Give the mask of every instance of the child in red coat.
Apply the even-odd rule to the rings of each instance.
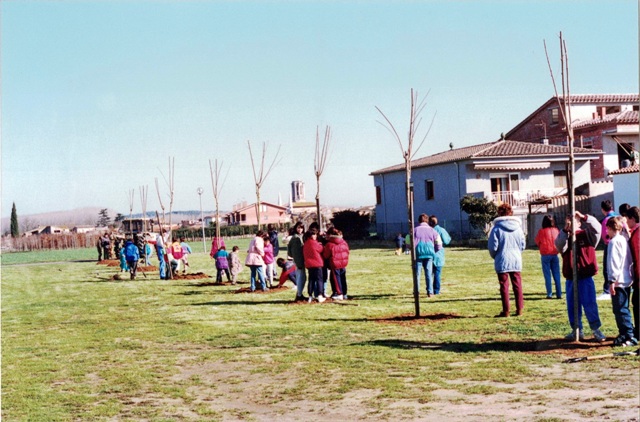
[[[320,304],[326,300],[324,295],[323,264],[324,264],[322,255],[323,251],[323,245],[317,240],[318,234],[318,230],[315,228],[311,228],[305,234],[305,238],[303,248],[304,263],[309,275],[310,293],[309,302],[312,302],[314,296]]]
[[[328,260],[331,277],[330,278],[334,294],[331,299],[338,300],[347,299],[347,289],[346,268],[348,264],[349,254],[349,248],[347,242],[343,239],[341,231],[332,227],[327,234],[328,240],[323,251],[323,257]]]

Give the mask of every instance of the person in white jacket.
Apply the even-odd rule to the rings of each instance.
[[[623,227],[622,221],[620,217],[611,217],[606,224],[607,233],[610,239],[607,252],[607,261],[606,261],[608,281],[610,284],[610,290],[612,307],[619,333],[617,338],[613,341],[615,346],[633,346],[638,344],[637,339],[635,339],[633,326],[631,320],[631,314],[629,308],[633,278],[631,272],[632,257],[627,241],[621,234]]]

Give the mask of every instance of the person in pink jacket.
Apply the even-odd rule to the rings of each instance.
[[[553,299],[551,279],[553,277],[555,288],[556,298],[562,299],[562,291],[558,253],[555,246],[555,241],[559,233],[559,230],[552,215],[545,215],[542,222],[542,227],[538,232],[535,238],[535,242],[539,248],[541,259],[542,270],[545,281],[547,299]]]
[[[325,302],[324,289],[323,270],[324,262],[322,255],[323,251],[323,245],[317,240],[318,234],[318,230],[315,228],[311,228],[305,234],[305,238],[303,246],[303,252],[305,268],[307,269],[309,278],[309,283],[311,287],[309,301],[310,303],[314,296],[319,303]]]
[[[263,237],[264,245],[264,258],[263,256],[265,266],[264,268],[266,281],[268,288],[273,288],[274,268],[274,250],[273,246],[270,241],[269,235],[265,234]]]
[[[250,289],[252,292],[256,290],[256,276],[258,277],[262,291],[267,291],[268,289],[265,282],[265,277],[263,269],[264,263],[264,239],[263,241],[264,232],[260,229],[251,241],[247,252],[247,256],[244,264],[249,267],[251,272],[250,281],[251,285]]]

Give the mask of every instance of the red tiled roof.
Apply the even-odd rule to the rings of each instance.
[[[639,94],[634,93],[632,94],[584,94],[570,95],[570,102],[574,104],[618,104],[639,103]],[[551,98],[555,101],[555,96]]]
[[[473,157],[520,157],[543,156],[566,155],[569,153],[567,146],[549,145],[527,142],[509,141],[505,140],[496,142],[493,147],[483,150],[478,153],[473,155]],[[593,154],[599,152],[599,150],[580,148],[574,148],[574,154]]]
[[[633,111],[627,111],[616,113],[608,114],[601,118],[592,119],[575,122],[573,126],[574,129],[586,127],[605,123],[626,124],[639,124],[639,115],[638,111]]]
[[[623,168],[622,168],[615,170],[609,172],[609,175],[626,174],[632,173],[636,173],[640,171],[640,166],[636,162],[636,164]]]
[[[634,104],[638,104],[640,100],[640,95],[636,93],[631,94],[576,94],[570,96],[570,102],[574,105],[583,105],[587,104],[600,105],[611,105]],[[552,105],[557,105],[558,100],[556,96],[553,96],[506,133],[506,139],[535,115],[546,108]]]
[[[564,146],[537,144],[536,143],[502,140],[499,141],[451,150],[415,160],[411,163],[412,169],[475,158],[508,157],[545,158],[556,156],[565,156],[569,154],[568,147]],[[373,175],[403,171],[405,168],[404,163],[374,171],[369,174]],[[574,153],[579,155],[584,154],[592,155],[595,154],[601,154],[602,150],[579,148],[574,148]]]

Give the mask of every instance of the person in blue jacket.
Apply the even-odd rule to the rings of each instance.
[[[140,259],[140,255],[138,246],[133,242],[131,238],[128,238],[125,243],[124,252],[129,269],[130,273],[130,279],[135,281],[137,270],[138,262]]]
[[[500,293],[502,304],[502,312],[495,317],[509,317],[510,313],[509,288],[509,279],[513,287],[516,302],[517,316],[522,315],[524,304],[521,275],[522,267],[522,252],[525,247],[525,239],[520,220],[513,216],[512,208],[507,202],[498,206],[498,217],[493,220],[493,227],[490,232],[488,242],[489,255],[494,259],[494,266],[500,285]]]
[[[432,265],[432,261],[435,257],[436,252],[440,251],[441,245],[441,241],[438,234],[428,223],[428,214],[421,214],[419,217],[419,225],[414,228],[414,233],[416,264],[416,274],[419,285],[422,269],[424,269],[426,274],[427,296],[432,297],[434,293],[433,286]]]
[[[429,216],[429,224],[438,234],[442,242],[442,248],[436,252],[435,256],[432,262],[434,285],[434,294],[437,295],[440,293],[441,283],[441,276],[442,268],[445,263],[445,253],[444,246],[449,244],[451,240],[451,237],[447,230],[438,225],[438,218],[434,215]]]

